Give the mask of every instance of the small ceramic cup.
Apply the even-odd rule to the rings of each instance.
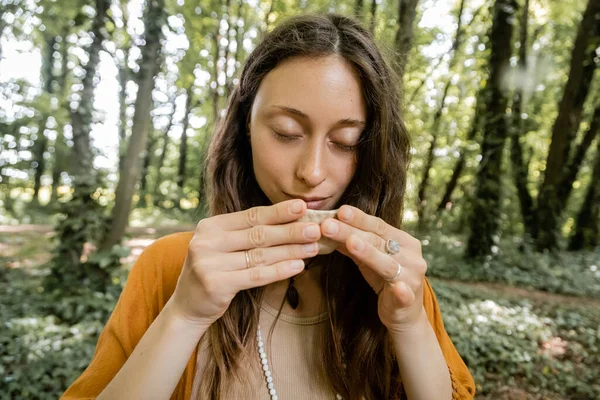
[[[314,210],[308,209],[303,217],[297,220],[300,222],[312,222],[320,224],[328,218],[337,218],[338,210]],[[338,242],[326,237],[322,237],[322,238],[318,240],[319,252],[320,255],[329,254],[333,252],[338,246]]]

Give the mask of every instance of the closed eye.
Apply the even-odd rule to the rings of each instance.
[[[279,140],[283,142],[291,142],[301,137],[302,136],[295,135],[291,135],[283,134],[275,130],[273,130],[274,136]],[[356,149],[356,145],[345,145],[340,143],[332,142],[336,147],[342,151],[349,152],[353,151]]]
[[[297,139],[300,136],[286,135],[281,133],[275,130],[273,130],[274,133],[276,138],[280,140],[285,142],[289,142]]]

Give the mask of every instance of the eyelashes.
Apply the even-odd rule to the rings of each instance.
[[[300,136],[291,135],[287,135],[282,133],[275,130],[273,130],[274,136],[279,140],[283,142],[288,143],[292,142],[300,138]],[[338,143],[333,143],[339,150],[347,152],[351,152],[355,150],[357,146],[351,146]]]

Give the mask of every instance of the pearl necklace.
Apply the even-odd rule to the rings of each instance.
[[[266,380],[268,390],[272,400],[279,400],[278,395],[273,383],[273,377],[268,364],[267,354],[265,350],[260,325],[257,330],[257,337],[258,351]],[[342,396],[338,393],[336,395],[336,400],[343,400]]]

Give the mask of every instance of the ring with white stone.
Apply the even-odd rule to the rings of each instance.
[[[400,275],[403,268],[399,262],[398,264],[398,268],[396,273],[394,277],[390,279],[386,279],[386,281],[393,284],[394,283],[397,281]]]
[[[392,255],[397,254],[400,250],[400,245],[397,241],[390,239],[386,241],[386,252],[388,255]]]

